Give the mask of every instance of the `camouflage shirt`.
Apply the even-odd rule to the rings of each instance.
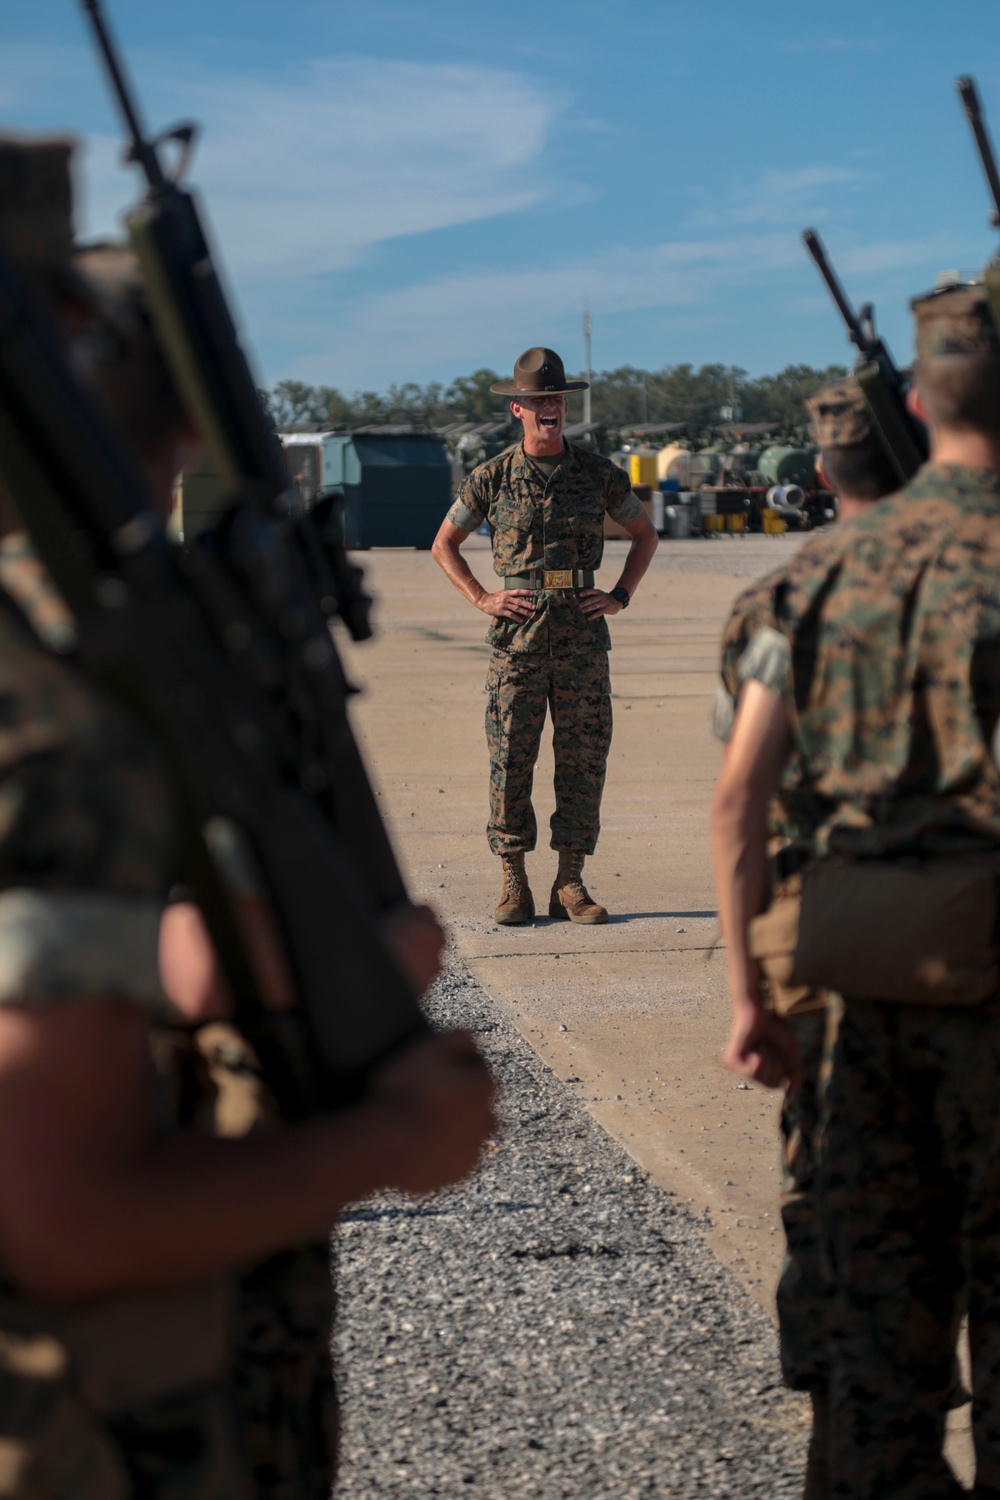
[[[211,1105],[211,1090],[187,1035],[160,1022],[170,1013],[157,973],[160,918],[174,871],[175,807],[163,762],[145,730],[97,687],[72,657],[75,624],[25,537],[17,533],[0,541],[0,1006],[80,1005],[113,999],[140,1008],[150,1019],[149,1111],[164,1130],[190,1125],[196,1101]],[[194,1496],[249,1500],[245,1463],[231,1435],[233,1398],[228,1382],[231,1292],[224,1277],[161,1291],[112,1293],[83,1303],[34,1301],[15,1286],[0,1264],[0,1439],[11,1498],[45,1495],[53,1500],[120,1500],[141,1493],[153,1500]]]
[[[1000,842],[1000,778],[995,754],[1000,708],[1000,473],[933,463],[924,466],[905,489],[832,534],[826,546],[800,555],[792,576],[776,596],[776,621],[792,644],[791,691],[788,704],[804,787],[812,800],[811,832],[818,854],[948,853]]]
[[[603,553],[605,513],[625,527],[642,515],[642,505],[632,491],[628,476],[606,459],[568,443],[562,460],[550,476],[532,462],[519,443],[473,470],[447,516],[462,531],[475,531],[485,519],[490,526],[495,572],[502,577],[535,569],[599,568]],[[535,615],[523,623],[495,619],[486,637],[490,645],[506,651],[562,655],[610,648],[610,636],[605,618],[588,623],[581,610],[574,590],[539,590]]]
[[[161,1010],[166,1005],[157,974],[158,923],[173,872],[175,811],[158,752],[134,720],[101,694],[64,651],[73,643],[73,623],[25,538],[17,533],[0,543],[0,844],[0,1004],[66,997],[119,997]]]
[[[790,598],[794,596],[796,578],[821,566],[823,557],[841,546],[847,522],[812,539],[787,562],[739,594],[724,628],[721,646],[720,682],[712,708],[712,730],[718,739],[729,741],[741,686],[750,680],[756,680],[785,697],[791,688]],[[784,766],[769,822],[771,834],[783,843],[809,843],[822,810],[806,777],[801,757],[794,746]]]

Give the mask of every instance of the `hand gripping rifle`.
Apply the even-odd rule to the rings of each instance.
[[[993,149],[986,126],[975,81],[971,76],[963,76],[956,80],[956,85],[977,146],[994,206],[990,218],[994,227],[1000,228],[1000,178]],[[986,266],[983,275],[983,282],[989,299],[995,322],[1000,330],[1000,254]]]
[[[341,542],[325,526],[322,538],[309,516],[290,517],[289,482],[281,446],[264,411],[227,306],[193,194],[180,185],[198,130],[190,121],[148,139],[97,0],[83,0],[131,140],[126,155],[142,169],[148,187],[144,198],[126,221],[142,268],[156,333],[184,401],[202,434],[233,504],[221,527],[189,551],[183,566],[210,613],[217,602],[220,573],[245,604],[243,627],[230,651],[237,669],[250,672],[268,658],[273,697],[300,746],[300,778],[341,832],[377,905],[384,909],[407,903],[407,893],[346,715],[348,685],[330,637],[327,614],[338,612],[356,640],[371,635],[360,571],[350,566]],[[173,172],[163,170],[160,148],[172,140],[181,148]]]
[[[905,383],[884,342],[875,331],[873,304],[865,304],[859,313],[855,313],[828,259],[823,244],[815,230],[807,228],[803,233],[803,240],[846,324],[850,338],[858,353],[853,373],[861,388],[883,448],[896,469],[902,482],[907,482],[928,457],[927,439],[923,428],[908,412],[905,402]]]

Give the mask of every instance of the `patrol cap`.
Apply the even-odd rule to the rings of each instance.
[[[556,352],[546,347],[537,346],[528,349],[521,354],[515,364],[513,380],[497,382],[490,387],[491,393],[518,396],[562,394],[588,389],[588,382],[580,380],[567,380],[562,359]]]
[[[860,386],[855,378],[847,377],[823,386],[815,395],[804,402],[810,418],[812,437],[821,450],[838,447],[852,447],[871,438],[873,428],[869,409]]]
[[[70,164],[75,142],[69,136],[37,136],[3,133],[0,137],[0,240],[7,250],[20,258],[41,264],[67,263],[71,256],[73,240],[73,209]]]
[[[918,358],[952,355],[1000,354],[1000,339],[985,287],[979,282],[946,286],[913,299],[911,305],[916,323],[916,346]]]

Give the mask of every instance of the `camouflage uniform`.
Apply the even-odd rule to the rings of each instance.
[[[171,1030],[169,1009],[158,979],[157,948],[160,917],[173,870],[175,817],[170,790],[155,749],[144,732],[96,690],[65,653],[73,638],[72,624],[23,539],[13,537],[0,544],[0,869],[0,1004],[21,1006],[115,1000],[144,1009],[156,1036],[153,1106],[162,1129],[179,1127],[198,1072],[188,1038]],[[251,1493],[236,1434],[228,1367],[229,1288],[222,1279],[194,1288],[105,1298],[93,1305],[37,1304],[22,1295],[0,1268],[0,1494],[25,1500],[122,1500],[137,1494],[156,1500],[237,1500]]]
[[[821,992],[801,998],[786,1018],[796,1035],[803,1078],[798,1092],[785,1091],[781,1114],[781,1212],[785,1237],[785,1254],[776,1294],[784,1382],[798,1391],[825,1392],[828,1381],[826,1338],[829,1292],[824,1265],[817,1191],[822,1069],[828,1022],[826,995]],[[712,727],[718,738],[728,741],[741,685],[752,678],[782,694],[787,688],[791,664],[788,605],[798,575],[816,569],[827,550],[840,545],[843,528],[814,537],[789,562],[743,592],[736,601],[724,631],[721,658],[721,681],[713,708]],[[814,438],[822,449],[851,447],[868,439],[872,431],[861,390],[852,378],[829,384],[808,402]],[[808,850],[816,806],[799,756],[793,751],[786,762],[769,817],[772,847],[800,854]]]
[[[821,1194],[834,1285],[831,1313],[830,1494],[855,1500],[960,1495],[940,1452],[965,1269],[968,1284],[979,1494],[1000,1494],[1000,1312],[992,1303],[1000,1282],[1000,1130],[996,1097],[997,1001],[976,1007],[915,1007],[847,997],[831,1060],[823,1132]],[[863,857],[956,855],[1000,849],[1000,778],[993,750],[1000,704],[1000,474],[931,463],[902,492],[832,537],[830,547],[802,567],[782,604],[783,625],[792,638],[792,690],[787,699],[805,787],[812,800],[812,842],[815,853]]]
[[[599,832],[599,814],[612,728],[608,659],[610,636],[605,618],[588,622],[580,607],[575,589],[539,589],[533,616],[528,621],[493,620],[486,638],[493,648],[487,680],[486,732],[491,758],[489,840],[491,850],[500,856],[533,850],[537,829],[530,798],[534,773],[547,704],[553,721],[556,809],[551,821],[551,847],[593,853]],[[473,471],[447,517],[457,528],[470,533],[487,520],[491,531],[495,572],[503,578],[539,570],[598,569],[602,558],[604,515],[627,527],[643,513],[626,474],[603,458],[567,443],[563,459],[549,476],[517,444]]]

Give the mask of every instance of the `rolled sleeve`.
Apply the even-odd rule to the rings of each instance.
[[[635,522],[644,512],[643,504],[632,488],[628,477],[623,470],[613,468],[607,486],[606,511],[613,522],[626,527]]]
[[[476,531],[487,517],[488,507],[475,482],[471,475],[466,481],[460,493],[447,513],[447,519],[460,530],[467,532]]]
[[[97,892],[92,893],[47,891],[23,887],[0,891],[0,1004],[42,1005],[117,999],[163,1014],[171,1008],[158,978],[158,941],[163,902],[154,897]]]
[[[447,519],[456,527],[464,532],[473,532],[477,530],[484,520],[485,516],[465,503],[463,499],[459,497],[452,505],[447,513]]]
[[[736,673],[740,683],[754,680],[783,697],[789,690],[791,678],[791,650],[788,638],[775,628],[769,626],[763,628],[752,637],[737,666]]]

